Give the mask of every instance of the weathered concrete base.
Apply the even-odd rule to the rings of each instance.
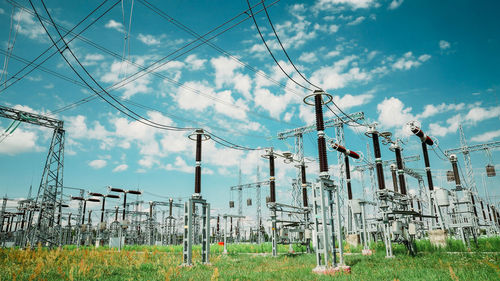
[[[328,268],[323,266],[314,268],[312,271],[313,273],[323,275],[335,275],[340,273],[349,274],[351,273],[351,269],[350,266],[347,266],[343,265],[345,266],[329,267]]]
[[[350,246],[357,247],[360,243],[360,239],[359,235],[355,234],[350,234],[346,236],[346,241]]]
[[[362,251],[362,255],[367,256],[374,254],[372,253],[374,252],[370,249],[363,249]]]
[[[431,245],[439,247],[445,247],[446,245],[447,235],[446,231],[441,229],[436,229],[438,230],[429,230],[429,237]]]

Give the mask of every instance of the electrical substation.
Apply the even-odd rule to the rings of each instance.
[[[87,70],[91,64],[82,62],[71,40],[89,40],[79,36],[87,27],[69,30],[58,25],[43,1],[30,1],[30,8],[11,2],[13,8],[28,14],[35,20],[50,48],[77,77],[71,78],[52,70],[43,68],[37,59],[25,65],[74,82],[85,89],[90,96],[52,112],[23,110],[9,102],[0,104],[1,125],[9,124],[0,137],[0,143],[16,134],[25,124],[50,130],[49,146],[43,148],[44,160],[38,167],[42,172],[36,186],[15,188],[25,191],[23,197],[2,196],[0,206],[0,248],[30,250],[39,247],[50,249],[98,249],[121,253],[133,247],[148,247],[182,253],[182,261],[176,264],[178,272],[212,267],[213,260],[232,259],[239,254],[235,249],[241,245],[264,251],[261,255],[274,259],[304,255],[314,256],[315,264],[309,264],[308,274],[342,276],[356,273],[355,263],[346,259],[358,248],[360,257],[369,258],[382,254],[386,263],[396,262],[400,256],[417,258],[421,255],[418,243],[427,243],[434,249],[444,249],[454,240],[470,252],[479,247],[483,239],[497,239],[500,235],[500,200],[490,192],[498,182],[494,154],[500,147],[500,141],[471,141],[463,130],[473,123],[465,121],[457,123],[457,147],[442,147],[435,135],[438,126],[416,115],[404,121],[403,128],[387,127],[377,121],[375,111],[345,110],[333,92],[303,75],[306,68],[297,67],[279,37],[284,31],[276,31],[267,10],[276,3],[261,2],[252,6],[248,0],[242,2],[248,7],[243,14],[251,24],[251,31],[277,65],[276,72],[287,77],[285,90],[292,85],[300,90],[298,109],[311,112],[311,122],[288,122],[277,130],[259,129],[269,134],[259,144],[244,142],[243,126],[218,123],[185,122],[185,127],[135,111],[132,107],[151,110],[150,105],[143,105],[114,94]],[[145,168],[157,166],[163,171],[185,173],[193,184],[171,187],[179,182],[165,176],[161,193],[130,184],[115,186],[103,181],[100,188],[66,186],[65,171],[74,169],[65,160],[65,147],[78,147],[70,132],[67,119],[62,113],[94,99],[104,101],[108,107],[136,125],[162,132],[177,132],[176,136],[161,144],[166,148],[172,142],[182,143],[184,149],[175,163],[163,163],[161,158],[176,152],[174,147],[169,153],[152,152],[162,156]],[[200,35],[169,16],[147,1],[138,0],[141,4],[194,36],[197,46],[208,45],[247,68],[262,73],[216,45],[207,34]],[[125,79],[138,79],[147,74],[182,85],[157,69],[167,63],[160,60],[147,67],[130,62],[137,73]],[[124,62],[126,58],[98,44],[99,49]],[[216,157],[224,158],[223,169],[212,168]],[[268,19],[270,30],[258,28],[262,16]],[[471,155],[479,157],[488,165],[481,167],[472,161]],[[119,23],[121,32],[125,32],[124,53],[129,39],[123,24]],[[124,1],[112,1],[114,6],[105,5],[109,11],[120,3],[124,12]],[[224,154],[216,149],[221,147],[241,154]],[[279,53],[287,58],[287,66],[274,56]],[[265,73],[262,78],[283,85]],[[265,40],[268,36],[275,37],[273,47]],[[191,112],[185,116],[196,119],[202,116]],[[11,76],[14,84],[25,76]],[[210,96],[209,100],[216,103],[220,97]],[[237,101],[232,98],[228,105],[236,106]],[[139,248],[139,256],[150,248]],[[251,152],[256,160],[248,160]],[[110,144],[101,139],[103,147]],[[121,147],[131,146],[124,142]]]

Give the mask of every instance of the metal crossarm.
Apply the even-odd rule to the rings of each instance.
[[[349,117],[343,116],[340,118],[334,118],[324,121],[324,127],[326,128],[335,127],[345,123],[348,123],[355,119],[355,121],[364,119],[364,112],[357,112],[355,113],[349,114]],[[283,140],[292,137],[296,137],[297,135],[301,135],[312,132],[316,130],[316,125],[314,124],[309,125],[293,129],[278,133],[278,139]]]
[[[32,247],[38,243],[42,243],[48,246],[57,246],[60,235],[60,227],[53,227],[57,224],[55,215],[56,211],[56,205],[52,202],[62,201],[63,187],[64,146],[65,138],[65,132],[63,129],[63,121],[42,115],[16,109],[3,106],[0,106],[0,117],[2,117],[44,127],[49,128],[54,130],[48,154],[46,160],[35,204],[38,204],[44,207],[39,209],[38,222],[33,226],[29,225],[29,238]]]

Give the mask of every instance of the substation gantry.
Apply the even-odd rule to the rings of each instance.
[[[0,117],[6,118],[51,129],[53,129],[53,133],[50,145],[37,194],[33,207],[37,215],[37,223],[33,225],[28,223],[28,242],[32,247],[40,243],[47,246],[58,246],[58,242],[61,234],[61,227],[60,223],[57,219],[56,213],[60,212],[60,207],[62,204],[63,184],[64,151],[65,133],[63,126],[63,121],[42,115],[16,109],[3,106],[0,106]]]
[[[230,187],[230,191],[238,191],[238,217],[233,216],[230,218],[238,218],[238,223],[237,228],[240,228],[239,219],[246,218],[242,214],[242,196],[243,190],[248,189],[254,189],[255,187],[256,193],[256,228],[258,231],[258,243],[261,243],[262,239],[261,227],[262,222],[261,201],[261,187],[270,184],[270,181],[259,181],[252,183],[241,184],[241,179],[238,185]],[[247,206],[252,206],[252,199],[248,197],[247,202]],[[234,208],[234,201],[229,201],[229,208]],[[241,230],[238,231],[238,242]],[[241,178],[241,169],[240,171],[240,180]]]

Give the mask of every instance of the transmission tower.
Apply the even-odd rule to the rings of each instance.
[[[49,128],[54,130],[48,154],[46,160],[35,203],[38,208],[38,223],[34,226],[30,225],[29,234],[31,245],[33,246],[38,243],[43,243],[49,246],[56,246],[61,229],[53,226],[57,223],[55,215],[58,205],[62,203],[63,185],[64,147],[65,133],[63,126],[63,121],[41,115],[15,109],[3,106],[0,106],[0,117],[6,118],[44,127]]]
[[[482,144],[473,145],[469,146],[466,141],[465,136],[462,126],[463,125],[459,125],[460,139],[461,147],[453,149],[444,150],[444,154],[448,157],[452,154],[462,153],[464,157],[465,166],[466,172],[466,176],[464,180],[467,182],[468,187],[473,193],[478,194],[477,187],[474,178],[473,167],[472,167],[470,154],[471,152],[482,151],[484,150],[487,151],[494,148],[500,147],[500,141],[496,141]]]

